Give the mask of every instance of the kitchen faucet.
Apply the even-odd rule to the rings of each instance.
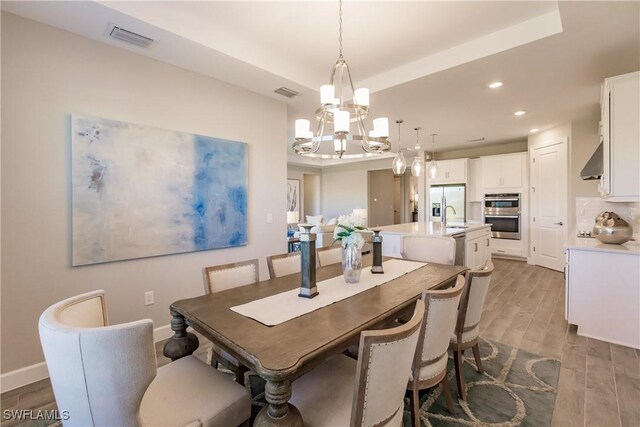
[[[442,214],[441,227],[446,229],[447,225],[447,209],[450,208],[452,209],[454,215],[456,215],[457,214],[455,208],[451,205],[447,205],[446,202],[446,198],[447,197],[443,196],[441,206],[446,206],[444,207],[446,208],[442,209]]]

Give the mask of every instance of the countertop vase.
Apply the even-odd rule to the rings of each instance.
[[[611,244],[622,244],[632,239],[633,229],[625,220],[621,218],[614,212],[602,212],[597,218],[592,233],[596,239],[604,243]]]
[[[362,256],[361,249],[357,247],[357,245],[348,244],[343,248],[342,259],[342,266],[345,283],[359,283],[362,267]]]

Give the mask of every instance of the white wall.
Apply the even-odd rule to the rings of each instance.
[[[46,307],[69,296],[101,288],[107,290],[110,320],[117,323],[143,318],[153,318],[156,327],[169,324],[169,304],[179,299],[200,295],[204,292],[201,271],[204,266],[253,258],[260,258],[261,277],[268,277],[265,261],[267,255],[285,251],[286,153],[281,144],[286,140],[286,108],[284,104],[210,78],[8,14],[2,13],[2,20],[2,166],[2,266],[1,360],[3,373],[43,361],[37,330],[37,318]],[[249,146],[248,246],[166,256],[72,268],[70,264],[71,245],[70,172],[70,113],[76,113],[246,142]],[[155,290],[155,305],[143,307],[143,292]],[[273,224],[267,224],[267,213],[273,213]]]
[[[306,192],[306,188],[304,178],[305,175],[315,175],[320,176],[322,173],[322,169],[318,168],[314,168],[295,165],[287,165],[287,179],[296,179],[300,181],[300,222],[305,222],[305,215],[314,215],[323,213],[321,212],[311,212],[306,205],[305,201],[308,201],[309,196]],[[320,200],[320,195],[318,194],[316,199]]]

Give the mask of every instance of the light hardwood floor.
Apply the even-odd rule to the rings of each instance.
[[[481,336],[545,356],[561,360],[560,377],[552,424],[556,426],[586,426],[603,427],[616,426],[633,427],[640,426],[640,352],[633,349],[577,336],[575,326],[568,325],[564,318],[564,285],[562,273],[530,265],[523,262],[494,259],[495,268],[481,323]],[[1,409],[55,409],[55,403],[49,380],[44,380],[1,395]],[[169,362],[162,355],[162,342],[156,345],[159,366]],[[204,338],[197,354],[204,359],[209,346]],[[2,427],[16,426],[21,422],[6,420],[3,416]]]

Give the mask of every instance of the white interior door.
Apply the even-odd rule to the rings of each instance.
[[[567,145],[565,141],[534,149],[533,153],[532,176],[532,202],[531,206],[532,218],[532,245],[531,252],[534,264],[559,271],[563,271],[564,263],[564,245],[567,235]]]

